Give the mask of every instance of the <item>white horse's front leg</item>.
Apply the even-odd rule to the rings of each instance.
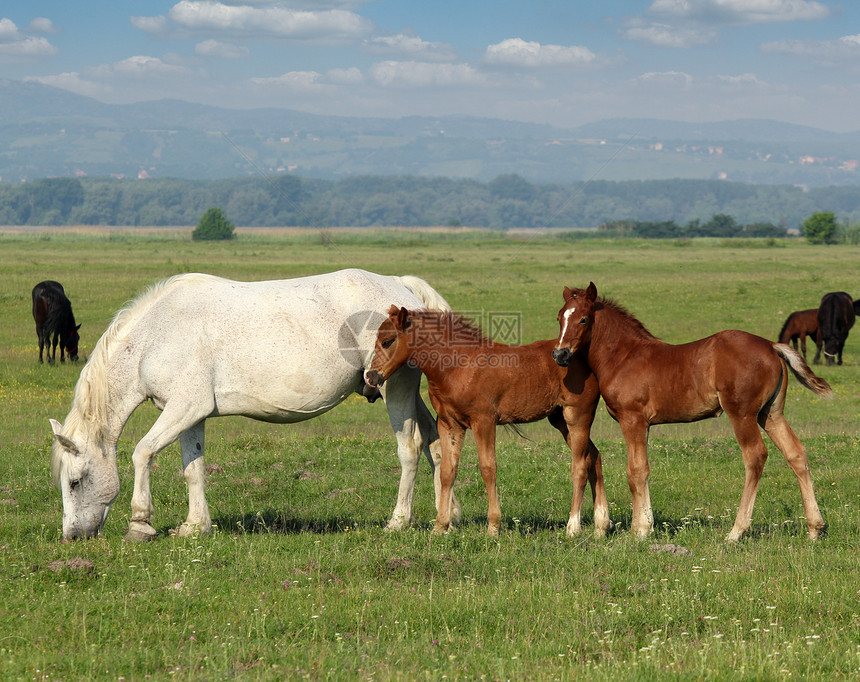
[[[154,509],[152,503],[150,484],[151,462],[156,452],[146,447],[146,437],[138,443],[132,457],[134,469],[134,488],[131,503],[132,514],[125,540],[129,541],[144,541],[152,539],[157,535],[150,522]]]
[[[194,405],[192,401],[175,397],[165,407],[162,413],[145,436],[137,445],[132,457],[135,472],[134,489],[131,503],[132,515],[125,539],[129,541],[143,541],[153,539],[157,534],[151,523],[151,518],[154,511],[150,489],[150,477],[152,458],[165,447],[176,440],[187,430],[194,431],[199,425],[202,430],[202,421],[211,411],[211,406]],[[191,473],[196,488],[198,477],[196,467]],[[199,442],[201,456],[203,452],[202,434],[201,430]],[[198,412],[197,416],[191,407],[195,407]],[[202,456],[199,461],[202,468]]]
[[[396,505],[385,529],[390,530],[401,530],[410,526],[413,520],[413,494],[422,444],[421,433],[417,419],[416,406],[416,398],[420,400],[418,393],[421,375],[418,370],[402,366],[380,389],[389,415],[389,419],[397,442],[397,453],[401,468],[401,473]]]
[[[188,487],[189,501],[188,517],[174,533],[180,537],[186,537],[201,533],[207,533],[211,531],[212,524],[205,496],[205,487],[206,483],[204,457],[205,435],[205,420],[182,433],[179,439],[181,447],[184,476]]]

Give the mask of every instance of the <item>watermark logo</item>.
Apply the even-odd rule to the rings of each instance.
[[[350,366],[358,370],[364,369],[365,360],[369,357],[374,345],[377,332],[380,326],[387,317],[383,314],[375,311],[359,311],[349,316],[341,326],[338,333],[338,346],[340,354]]]

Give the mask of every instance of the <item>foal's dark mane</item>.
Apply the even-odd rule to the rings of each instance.
[[[623,306],[612,299],[600,295],[595,303],[595,311],[603,308],[610,309],[620,316],[626,325],[628,325],[637,336],[648,339],[658,339],[638,319]]]
[[[440,330],[445,330],[447,340],[455,339],[459,343],[466,341],[472,341],[477,345],[484,345],[491,342],[479,325],[472,322],[455,313],[448,311],[442,312],[423,309],[410,311],[410,315],[413,319],[418,318],[423,322],[430,321],[437,323]]]

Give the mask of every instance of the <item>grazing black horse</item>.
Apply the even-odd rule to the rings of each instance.
[[[61,353],[61,362],[65,362],[65,352],[67,352],[70,360],[76,362],[78,358],[79,329],[81,325],[76,325],[71,304],[65,294],[63,286],[59,282],[49,280],[38,283],[32,291],[33,311],[39,346],[39,361],[43,363],[43,348],[47,345],[48,363],[55,363],[56,349],[59,341]]]
[[[818,319],[820,339],[823,344],[826,365],[833,365],[836,360],[838,365],[842,365],[842,355],[844,344],[849,332],[855,321],[855,310],[854,303],[850,295],[844,292],[830,292],[823,297],[818,311]]]

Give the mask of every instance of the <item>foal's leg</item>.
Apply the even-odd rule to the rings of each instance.
[[[205,421],[201,421],[182,433],[179,438],[181,449],[184,476],[188,487],[189,501],[189,508],[187,518],[176,531],[176,536],[185,537],[200,533],[208,533],[211,529],[211,520],[205,496],[205,488],[206,482],[204,460],[205,432]]]
[[[825,523],[821,514],[816,500],[805,448],[793,432],[782,413],[772,410],[765,418],[761,419],[761,425],[774,443],[780,450],[797,477],[801,493],[808,529],[809,538],[814,540],[818,538],[825,527]]]
[[[49,364],[54,364],[56,356],[56,350],[59,340],[59,333],[52,333],[49,338],[48,359]]]
[[[430,412],[420,395],[416,393],[415,397],[418,422],[425,455],[430,463],[433,472],[435,497],[437,512],[441,489],[440,475],[441,453],[441,445],[436,420]],[[454,525],[460,522],[462,515],[461,506],[452,489],[451,496],[451,521]]]
[[[186,430],[191,429],[211,413],[214,404],[195,405],[193,410],[189,406],[194,406],[194,402],[176,397],[166,404],[160,416],[135,448],[132,458],[135,472],[134,481],[134,489],[131,502],[132,514],[125,540],[145,540],[154,539],[156,532],[150,522],[153,511],[150,484],[151,463],[155,455],[182,435]],[[199,486],[199,478],[196,467],[190,474],[196,490]],[[202,457],[192,466],[202,467],[203,461]],[[200,442],[202,453],[202,438]]]
[[[437,518],[433,530],[433,534],[443,534],[450,530],[453,483],[456,478],[460,454],[462,447],[465,433],[465,429],[457,424],[449,425],[441,419],[437,422],[441,446],[440,479],[440,493],[437,511]]]
[[[480,472],[484,482],[488,498],[488,524],[487,533],[491,536],[499,536],[501,516],[497,485],[497,466],[495,449],[496,433],[496,422],[487,420],[473,423],[472,428],[477,448]]]
[[[582,424],[578,410],[565,407],[563,420],[558,413],[552,413],[549,417],[550,423],[559,430],[571,450],[571,477],[573,492],[571,511],[566,528],[566,536],[571,538],[581,531],[581,508],[584,496],[584,490],[587,482],[591,483],[594,511],[595,537],[604,537],[611,526],[609,516],[599,452],[589,437],[591,418],[587,424]]]
[[[736,438],[741,448],[745,471],[745,478],[744,487],[738,511],[734,525],[727,537],[727,542],[738,542],[750,526],[753,509],[762,473],[768,454],[754,414],[732,414],[727,410]]]
[[[632,497],[632,518],[631,529],[634,536],[638,539],[645,539],[653,530],[653,511],[651,505],[648,480],[650,471],[647,455],[647,443],[649,431],[649,426],[638,414],[619,422],[626,443],[627,453],[627,471],[628,483]]]

